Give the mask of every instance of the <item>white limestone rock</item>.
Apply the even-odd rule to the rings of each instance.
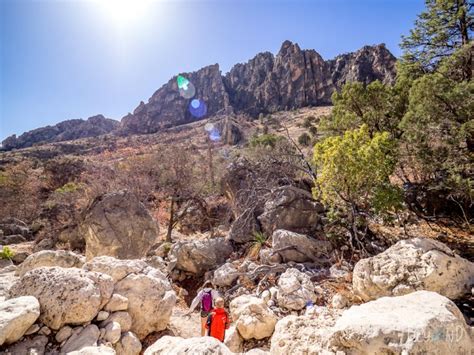
[[[37,299],[32,296],[25,296],[21,297],[15,298],[0,303],[0,345],[13,343],[19,340],[35,322],[38,318],[40,314],[40,305]]]
[[[443,243],[427,238],[415,238],[408,240],[402,240],[383,252],[375,256],[360,260],[355,266],[353,274],[353,289],[356,294],[366,301],[385,296],[401,296],[419,290],[433,291],[452,299],[457,299],[470,291],[474,281],[474,263],[462,258],[455,254]]]

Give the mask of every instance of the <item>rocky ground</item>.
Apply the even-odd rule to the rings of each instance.
[[[104,228],[107,221],[97,212],[86,218],[94,218],[90,225],[101,226],[87,242],[87,257],[66,250],[43,250],[31,254],[23,261],[14,263],[5,261],[0,271],[0,341],[3,354],[227,354],[235,353],[256,354],[371,354],[438,353],[469,354],[474,344],[472,312],[463,314],[454,302],[473,295],[474,263],[462,258],[441,242],[428,238],[413,238],[400,241],[381,253],[352,264],[344,260],[334,261],[335,252],[328,243],[283,228],[295,229],[285,212],[271,205],[275,215],[267,228],[274,228],[271,241],[260,249],[258,258],[234,256],[239,246],[227,236],[204,236],[175,242],[168,251],[158,248],[150,253],[146,233],[138,233],[133,240],[138,247],[132,250],[118,249],[124,230]],[[184,313],[197,288],[206,278],[211,280],[226,299],[226,304],[233,321],[223,344],[210,337],[199,338],[199,316],[197,312],[187,317]],[[137,208],[128,206],[121,212],[133,216]],[[107,209],[104,204],[90,208]],[[148,228],[143,223],[135,228]],[[107,197],[101,203],[108,204]]]
[[[156,223],[156,218],[137,197],[128,191],[115,191],[103,194],[87,205],[77,226],[62,230],[57,237],[34,238],[35,227],[12,217],[0,221],[0,245],[9,247],[14,253],[0,262],[0,352],[7,354],[235,354],[470,354],[474,347],[473,310],[474,263],[472,257],[472,236],[468,231],[417,220],[403,226],[371,221],[370,229],[378,237],[366,242],[371,253],[361,256],[326,236],[328,221],[324,206],[314,199],[304,181],[285,184],[277,173],[256,175],[269,192],[249,201],[249,162],[241,158],[227,166],[222,181],[225,202],[232,214],[232,222],[206,231],[172,231],[172,243],[165,243],[166,226]],[[159,144],[185,143],[207,152],[205,124],[222,124],[223,140],[215,143],[215,149],[224,156],[241,154],[240,142],[250,140],[255,133],[265,131],[297,140],[307,129],[303,124],[308,117],[320,118],[330,112],[330,106],[277,113],[254,121],[242,120],[236,116],[201,121],[149,135],[125,137],[104,136],[102,140],[83,139],[2,153],[1,161],[11,163],[35,157],[39,160],[65,154],[86,158],[102,167],[119,162],[129,155],[141,156],[154,151]],[[200,338],[199,312],[184,316],[192,299],[205,280],[211,280],[223,296],[233,321],[223,344],[209,337]],[[258,242],[253,233],[260,230],[268,239]],[[309,153],[311,147],[301,147],[303,153]]]

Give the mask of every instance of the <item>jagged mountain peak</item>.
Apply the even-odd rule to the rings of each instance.
[[[206,117],[222,114],[244,114],[255,117],[262,113],[269,113],[308,106],[329,105],[333,91],[340,89],[344,83],[352,81],[369,82],[379,80],[385,83],[392,83],[395,78],[395,58],[384,44],[365,46],[354,52],[338,55],[333,59],[325,61],[314,49],[301,49],[297,43],[285,39],[276,55],[269,52],[261,52],[245,63],[236,64],[224,76],[220,70],[219,64],[213,64],[189,73],[182,73],[195,87],[195,95],[191,98],[180,95],[177,84],[177,75],[153,93],[147,102],[141,101],[134,111],[122,118],[119,129],[115,123],[103,128],[100,123],[106,119],[102,116],[95,116],[86,121],[77,122],[76,126],[66,123],[64,130],[61,123],[53,127],[46,127],[25,133],[19,137],[13,136],[6,139],[3,143],[4,149],[19,148],[29,146],[36,143],[79,138],[106,133],[118,129],[121,134],[152,133],[164,128],[188,123],[201,118],[191,115],[189,106],[192,98],[197,98],[206,104]],[[78,132],[76,127],[85,127],[85,135]],[[95,126],[102,127],[95,130]]]

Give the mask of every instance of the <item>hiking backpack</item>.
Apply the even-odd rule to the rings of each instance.
[[[202,298],[201,305],[201,310],[205,312],[209,312],[212,310],[213,306],[212,291],[204,291]]]

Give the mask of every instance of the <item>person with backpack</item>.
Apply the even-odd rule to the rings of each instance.
[[[219,297],[215,301],[215,308],[211,312],[207,318],[206,327],[208,330],[208,335],[217,339],[222,342],[224,342],[226,329],[229,329],[231,321],[229,316],[224,307],[224,299]]]
[[[190,306],[189,310],[186,314],[188,315],[194,311],[198,304],[202,305],[201,306],[201,336],[206,336],[206,324],[208,317],[210,313],[214,307],[214,301],[220,297],[218,292],[212,288],[213,284],[209,280],[204,283],[203,288],[199,291],[197,295],[193,300]]]

